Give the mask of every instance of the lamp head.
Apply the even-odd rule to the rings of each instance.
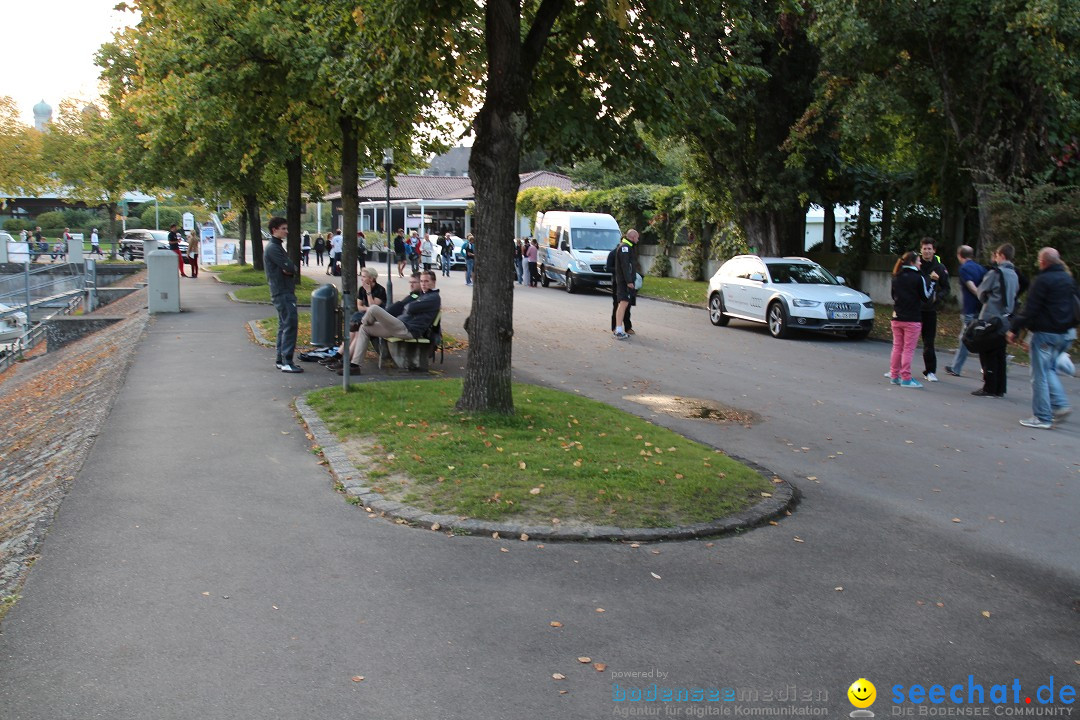
[[[383,150],[382,166],[388,170],[392,167],[393,163],[393,148],[387,148]]]

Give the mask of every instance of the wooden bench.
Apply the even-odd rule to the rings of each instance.
[[[384,359],[391,358],[399,368],[405,369],[427,371],[438,350],[440,354],[440,365],[444,360],[444,350],[441,329],[441,310],[424,338],[380,338],[379,349],[379,367],[382,368]]]

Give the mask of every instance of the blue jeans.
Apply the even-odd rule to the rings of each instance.
[[[466,260],[466,275],[465,279],[466,285],[472,284],[473,280],[474,263],[474,259],[470,258]]]
[[[962,326],[960,331],[958,348],[951,363],[951,367],[954,372],[959,375],[968,356],[969,352],[963,342],[964,334],[967,328],[977,317],[977,315],[962,314]]]
[[[450,276],[451,266],[452,262],[450,257],[445,255],[441,255],[442,272],[443,276],[448,277]]]
[[[278,313],[279,325],[276,348],[277,352],[277,363],[282,364],[293,364],[297,335],[298,317],[296,297],[294,293],[283,293],[272,297],[274,306]]]
[[[524,260],[522,256],[516,256],[515,259],[515,270],[517,279],[517,283],[520,285],[523,284],[524,276],[524,266],[523,268]]]
[[[1032,401],[1033,415],[1044,422],[1053,422],[1053,412],[1070,407],[1056,370],[1056,363],[1059,355],[1067,349],[1072,340],[1071,333],[1032,332],[1029,341],[1031,364]]]

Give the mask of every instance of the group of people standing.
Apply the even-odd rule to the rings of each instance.
[[[199,235],[194,229],[187,234],[187,248],[186,253],[181,249],[180,244],[184,239],[183,233],[178,230],[178,225],[174,223],[170,225],[167,240],[169,249],[177,255],[180,276],[185,277],[198,278]],[[191,272],[190,276],[185,273],[185,265],[189,266]]]
[[[982,387],[971,392],[976,397],[1003,398],[1007,390],[1007,345],[1019,342],[1019,333],[1026,329],[1031,334],[1026,345],[1031,357],[1033,416],[1019,422],[1026,427],[1049,429],[1072,412],[1056,370],[1057,361],[1077,336],[1076,284],[1055,248],[1045,247],[1038,253],[1039,273],[1031,284],[1024,307],[1018,310],[1018,296],[1028,285],[1014,266],[1015,248],[1006,242],[993,250],[989,269],[975,261],[973,248],[963,245],[957,251],[962,299],[960,345],[950,365],[944,366],[948,375],[960,377],[969,352],[963,340],[970,326],[979,321],[991,328],[990,337],[978,354],[982,368]],[[949,274],[937,256],[933,238],[922,239],[919,253],[910,250],[902,255],[893,269],[892,295],[894,303],[892,323],[893,345],[888,376],[892,384],[910,388],[922,388],[923,384],[911,376],[911,363],[918,340],[923,338],[924,380],[938,383],[934,342],[937,330],[937,315],[949,293]]]

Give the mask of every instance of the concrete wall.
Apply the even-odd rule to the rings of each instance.
[[[47,352],[52,352],[66,345],[87,335],[121,321],[123,318],[90,317],[76,316],[56,316],[45,323],[47,342]]]

